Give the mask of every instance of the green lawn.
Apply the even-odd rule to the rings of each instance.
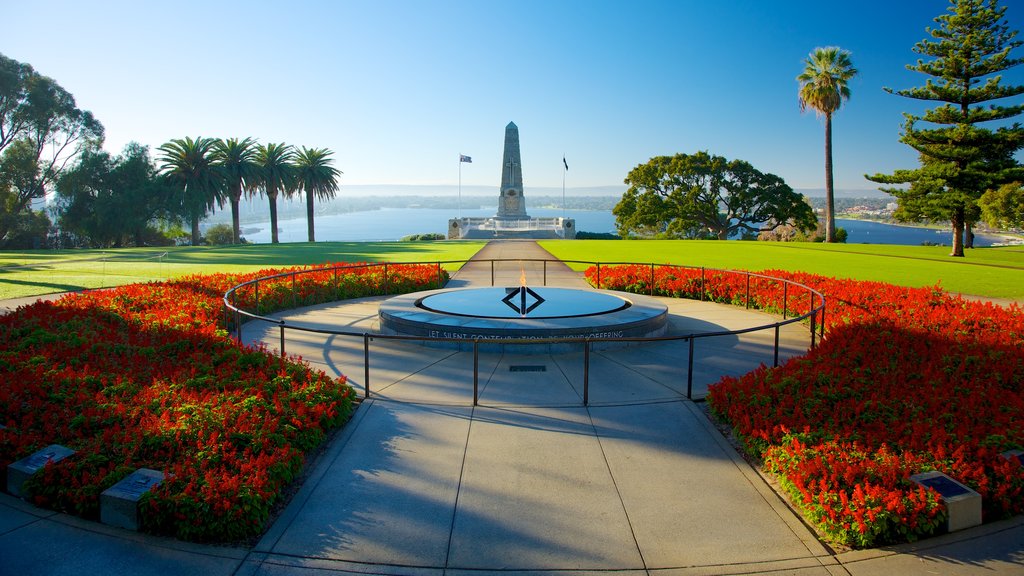
[[[382,261],[398,262],[464,260],[476,253],[485,243],[460,241],[456,242],[348,242],[298,243],[208,247],[153,248],[105,250],[26,251],[22,252],[0,251],[0,299],[11,298],[166,279],[194,273],[243,272],[267,268],[331,262]],[[457,270],[461,263],[444,266],[449,270]]]
[[[541,245],[559,258],[567,260],[671,263],[714,268],[757,270],[772,268],[807,271],[823,275],[882,281],[905,286],[928,286],[938,283],[951,292],[1024,301],[1024,247],[984,248],[969,250],[966,259],[948,258],[949,247],[708,241],[541,241]],[[262,268],[347,261],[389,261],[393,262],[467,260],[483,246],[484,242],[339,242],[192,248],[0,252],[0,299],[171,278],[187,274],[255,270]],[[459,264],[445,265],[448,270],[456,270]],[[581,271],[587,265],[579,264],[572,267]]]
[[[929,286],[937,283],[950,292],[990,297],[1024,300],[1024,247],[979,248],[967,251],[967,258],[949,258],[949,247],[850,244],[778,243],[770,242],[639,240],[629,241],[554,241],[541,241],[542,246],[560,259],[667,263],[715,268],[752,270],[777,269],[805,271],[828,276],[880,281],[905,286]],[[576,269],[584,269],[586,264],[571,265]]]

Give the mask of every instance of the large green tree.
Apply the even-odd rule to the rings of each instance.
[[[1012,182],[1001,186],[996,189],[987,191],[979,201],[983,221],[991,226],[999,228],[1006,227],[1024,227],[1024,186],[1019,182]]]
[[[240,240],[239,204],[244,191],[254,189],[258,181],[259,171],[259,166],[256,161],[258,153],[257,144],[251,137],[240,140],[236,138],[231,138],[226,140],[217,140],[214,145],[212,155],[213,161],[220,170],[223,178],[224,187],[229,200],[232,216],[232,226],[233,244],[238,244]]]
[[[25,157],[15,154],[6,154],[0,161],[0,228],[5,231],[0,241],[0,249],[27,249],[38,248],[45,245],[50,227],[50,222],[44,210],[34,211],[28,208],[18,209],[19,196],[17,192],[17,180],[22,174],[19,170],[10,168]],[[19,147],[15,145],[11,150]]]
[[[702,151],[691,155],[659,156],[631,170],[624,182],[630,186],[613,210],[620,235],[656,235],[675,238],[694,238],[709,237],[724,239],[737,236],[751,237],[789,223],[802,230],[814,230],[817,220],[811,207],[778,176],[758,171],[745,161],[725,159]]]
[[[850,57],[850,52],[836,47],[814,48],[805,61],[805,70],[796,78],[799,84],[798,99],[801,111],[810,108],[825,119],[825,173],[826,209],[825,242],[836,242],[833,171],[832,136],[832,118],[844,102],[850,98],[849,81],[859,72],[853,67]]]
[[[62,230],[73,233],[78,240],[99,247],[141,246],[153,243],[167,243],[158,230],[159,224],[173,218],[172,209],[178,190],[169,179],[161,177],[150,157],[148,148],[136,143],[129,143],[118,157],[114,157],[102,150],[87,151],[81,155],[78,162],[67,170],[57,183],[59,222]]]
[[[182,139],[175,139],[158,147],[162,154],[159,159],[162,173],[179,187],[182,193],[179,205],[181,213],[188,218],[191,225],[191,245],[200,245],[201,239],[199,224],[201,219],[218,204],[222,197],[223,179],[220,171],[213,161],[213,150],[216,143],[216,139],[199,137],[194,140],[188,137]]]
[[[259,186],[267,196],[269,202],[271,225],[271,243],[278,243],[278,229],[277,198],[280,193],[294,190],[295,168],[292,162],[295,156],[295,152],[292,146],[281,143],[270,143],[258,146],[256,162],[259,167],[257,181]]]
[[[330,165],[332,152],[325,148],[318,149],[302,147],[294,158],[296,190],[305,191],[308,235],[308,242],[315,242],[314,221],[314,199],[328,200],[334,197],[339,188],[337,180],[341,172]]]
[[[100,146],[103,138],[103,127],[90,112],[81,110],[76,105],[74,97],[52,79],[37,73],[30,65],[18,62],[0,54],[0,186],[4,187],[6,200],[0,207],[0,243],[7,236],[15,220],[25,216],[33,200],[42,198],[59,177],[67,165],[85,149]]]
[[[1001,85],[1001,72],[1018,65],[1024,60],[1011,57],[1012,50],[1022,45],[1005,21],[1006,7],[1000,7],[995,0],[951,0],[948,12],[934,19],[940,27],[926,30],[934,40],[924,40],[915,45],[914,52],[927,57],[906,68],[930,76],[923,87],[885,91],[909,98],[942,104],[920,115],[906,114],[901,140],[919,153],[920,167],[866,177],[874,182],[901,185],[881,188],[898,199],[897,217],[908,222],[929,219],[950,221],[953,229],[952,256],[964,257],[964,233],[980,216],[978,201],[986,191],[1024,177],[1014,155],[1024,144],[1024,129],[1018,124],[1007,125],[1006,121],[1024,111],[1024,106],[996,104],[992,102],[1024,93],[1024,86]],[[993,129],[978,125],[1001,120],[1003,125]]]

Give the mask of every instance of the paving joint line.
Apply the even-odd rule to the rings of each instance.
[[[685,398],[684,394],[668,385],[648,376],[637,370],[630,365],[609,356],[603,352],[597,352],[597,355],[630,371],[640,377],[650,381],[664,388],[679,398]]]
[[[404,376],[385,385],[379,388],[373,388],[379,392],[382,392],[393,386],[397,385],[422,372],[460,353],[460,350],[455,350],[450,353],[414,371],[408,373]],[[366,383],[364,383],[364,391],[366,388]]]
[[[473,424],[474,424],[476,407],[471,405],[465,441],[464,445],[459,477],[456,490],[456,494],[451,515],[448,540],[444,564],[442,568],[446,573],[449,567],[450,556],[454,538],[455,525],[459,508],[459,502],[461,495],[461,490],[467,463],[469,446]]]
[[[479,403],[479,398],[486,390],[490,382],[494,377],[497,372],[499,366],[500,366],[506,355],[503,347],[502,350],[495,363],[492,369],[484,381],[482,386],[478,388],[477,399]],[[479,377],[479,371],[478,373],[478,379]]]
[[[569,377],[566,371],[563,367],[558,361],[558,355],[554,354],[550,354],[550,361],[553,363],[570,387],[581,401],[582,403],[582,396],[579,390],[577,390],[573,383],[572,379]]]
[[[614,487],[623,513],[626,519],[630,529],[631,536],[641,561],[643,571],[650,576],[650,571],[636,535],[633,523],[624,501],[616,479],[613,473],[604,448],[601,436],[598,431],[593,419],[593,415],[589,406],[585,406],[586,413],[595,438],[597,440],[604,464]]]

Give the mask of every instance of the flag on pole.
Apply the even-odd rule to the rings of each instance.
[[[460,155],[459,160],[464,163],[472,163],[472,160],[470,156]]]
[[[566,171],[568,170],[568,166],[565,158],[563,155],[563,162]]]

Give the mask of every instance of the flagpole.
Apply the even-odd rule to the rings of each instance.
[[[458,218],[461,220],[461,174],[462,156],[460,152],[458,163],[459,161],[459,177],[458,200]],[[461,227],[461,221],[460,225]]]
[[[565,189],[565,185],[567,168],[565,160],[565,156],[563,153],[563,181],[562,185],[563,207],[563,218],[567,217],[566,210]]]

